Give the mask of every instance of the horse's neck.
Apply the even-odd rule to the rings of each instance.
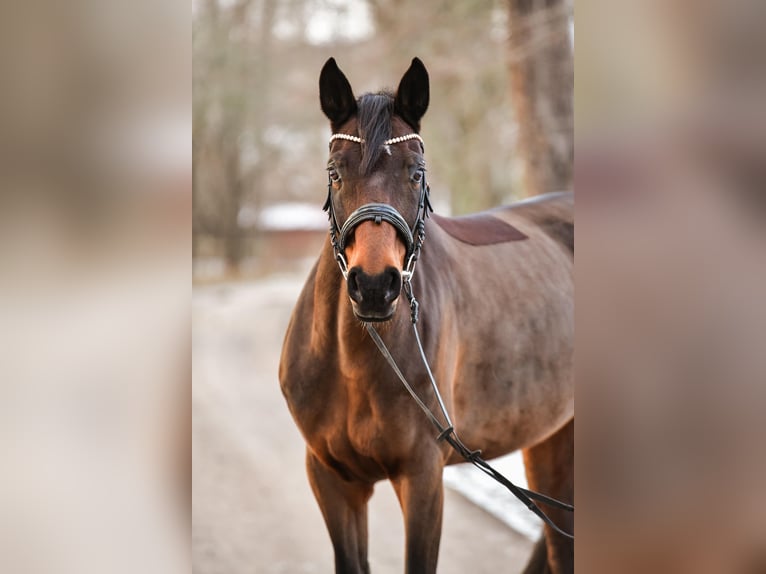
[[[316,351],[335,353],[338,358],[340,368],[345,371],[347,366],[353,371],[357,371],[368,362],[364,359],[372,354],[376,356],[379,352],[359,321],[354,315],[347,293],[347,286],[339,269],[332,250],[328,242],[319,259],[314,286],[314,307],[312,344]],[[380,329],[388,340],[388,334],[403,327],[399,316],[404,310],[398,310],[395,318]],[[390,340],[397,342],[395,334]],[[406,306],[406,302],[400,301],[400,305]],[[405,321],[404,328],[410,325]]]
[[[350,303],[346,294],[346,285],[335,258],[329,239],[325,244],[319,259],[314,284],[314,331],[321,334],[321,343],[325,345],[336,344],[339,337],[343,339],[341,335],[355,326],[358,330],[359,322],[354,318]]]

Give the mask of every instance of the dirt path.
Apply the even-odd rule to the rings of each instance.
[[[193,422],[193,496],[193,557],[195,574],[332,573],[332,550],[324,525],[306,479],[303,466],[304,444],[288,412],[278,386],[277,369],[283,334],[303,280],[292,277],[255,283],[200,287],[193,294],[193,349],[194,353]],[[447,488],[439,573],[446,574],[516,573],[521,570],[532,547],[529,540]],[[398,504],[389,483],[378,483],[370,508],[370,563],[374,573],[402,572],[403,559],[403,531]]]

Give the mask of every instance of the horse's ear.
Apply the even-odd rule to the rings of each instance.
[[[334,131],[355,113],[357,109],[356,103],[351,86],[343,72],[338,68],[335,59],[330,57],[322,68],[319,79],[320,99],[321,109],[331,122]]]
[[[400,81],[395,100],[395,112],[416,130],[420,131],[420,121],[428,108],[429,100],[429,79],[427,71],[421,60],[417,57],[412,60],[411,65]]]

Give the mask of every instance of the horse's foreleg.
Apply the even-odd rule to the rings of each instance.
[[[392,481],[395,490],[404,514],[406,542],[405,574],[434,574],[436,570],[441,532],[443,503],[442,468],[441,459],[434,455],[428,464],[421,458],[415,468],[407,469]]]
[[[336,574],[370,574],[367,555],[367,503],[372,493],[373,488],[370,484],[345,480],[333,470],[327,467],[307,450],[307,472],[312,489],[322,512],[334,549]]]
[[[527,478],[530,488],[571,504],[574,497],[574,418],[542,443],[523,451]],[[539,572],[550,572],[554,574],[566,574],[574,572],[574,542],[545,526],[544,532],[545,544],[538,544],[537,550],[547,550],[547,570],[544,566]],[[561,528],[567,532],[574,532],[574,518],[572,513],[540,504],[544,512]],[[537,571],[534,566],[536,551],[525,572]]]

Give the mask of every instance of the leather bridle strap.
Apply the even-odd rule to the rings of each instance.
[[[338,240],[338,245],[341,250],[345,249],[347,240],[350,233],[353,229],[361,223],[368,220],[374,220],[376,224],[385,221],[393,225],[405,241],[407,254],[410,254],[415,244],[412,232],[407,223],[399,212],[390,205],[382,203],[368,203],[355,210],[347,219],[340,230]]]
[[[406,243],[406,252],[402,277],[405,283],[412,277],[425,237],[425,220],[433,210],[429,196],[429,187],[426,181],[424,165],[421,164],[422,172],[418,209],[412,229],[403,216],[391,205],[380,203],[369,203],[355,209],[339,229],[332,197],[332,180],[328,177],[328,191],[323,210],[327,211],[330,222],[330,238],[335,258],[343,275],[347,280],[349,270],[345,254],[345,249],[349,235],[361,223],[368,220],[373,220],[377,223],[385,221],[394,226]],[[385,140],[382,145],[390,155],[389,146],[416,139],[419,143],[423,152],[425,145],[422,137],[416,133],[411,133]],[[330,146],[334,140],[345,140],[361,144],[366,143],[362,137],[337,132],[330,137]]]
[[[404,282],[412,278],[419,255],[425,239],[425,221],[433,210],[429,196],[429,186],[423,173],[420,188],[420,196],[414,225],[411,229],[403,216],[392,205],[381,203],[368,203],[354,210],[339,229],[332,197],[332,181],[328,179],[328,188],[327,197],[323,208],[328,214],[330,225],[329,234],[335,258],[344,277],[348,277],[348,266],[345,255],[345,249],[350,235],[355,228],[364,221],[372,220],[378,223],[385,221],[391,224],[398,232],[406,244],[406,251],[402,276]]]

